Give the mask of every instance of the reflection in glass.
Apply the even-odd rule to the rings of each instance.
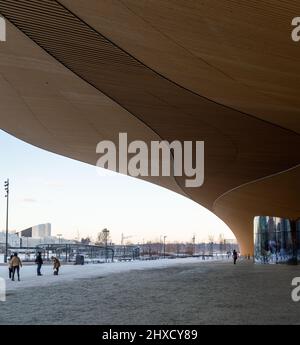
[[[300,262],[300,221],[299,219],[296,223],[296,235],[297,257],[298,262]]]
[[[254,258],[256,263],[285,263],[293,261],[293,241],[291,225],[289,219],[266,216],[257,216],[254,220]],[[300,240],[300,222],[298,226],[297,236]],[[297,252],[300,258],[300,247]]]

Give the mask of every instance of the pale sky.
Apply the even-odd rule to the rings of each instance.
[[[4,182],[5,178],[10,178],[10,221],[9,229],[18,231],[37,224],[48,222],[52,224],[52,234],[62,234],[67,238],[76,238],[79,231],[80,237],[90,236],[94,238],[104,228],[109,228],[113,242],[120,243],[122,232],[126,236],[132,236],[129,241],[136,242],[159,240],[160,236],[167,236],[166,241],[190,241],[195,233],[197,243],[207,239],[208,235],[214,235],[216,241],[221,233],[228,239],[234,238],[233,233],[222,221],[210,212],[196,203],[184,197],[159,186],[130,177],[107,171],[102,175],[98,173],[95,167],[45,151],[23,142],[4,132],[0,131],[0,204],[0,229],[5,229],[5,201]]]

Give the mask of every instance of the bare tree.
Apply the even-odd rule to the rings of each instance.
[[[224,252],[225,242],[224,236],[223,234],[219,234],[219,252],[222,254]]]
[[[91,242],[90,238],[88,237],[84,238],[81,238],[81,242],[80,240],[81,244],[89,245]]]
[[[214,237],[211,233],[208,237],[208,241],[209,241],[208,245],[209,249],[209,255],[213,255],[214,239]]]
[[[103,246],[107,245],[110,240],[110,235],[109,230],[107,230],[106,228],[104,229],[100,232],[99,232],[97,236],[95,244],[96,243],[97,245],[101,245]]]

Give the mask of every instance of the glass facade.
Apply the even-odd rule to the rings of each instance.
[[[299,264],[300,262],[300,218],[296,223],[296,244],[297,260]]]
[[[295,247],[294,245],[292,228],[290,220],[282,218],[266,216],[259,216],[254,218],[254,259],[256,263],[288,263],[294,261],[294,251]],[[300,244],[300,221],[298,223],[297,232],[297,236],[299,239],[298,243]],[[300,245],[297,251],[298,255],[298,259],[300,259]]]

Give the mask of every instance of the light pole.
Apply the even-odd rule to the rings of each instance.
[[[126,252],[126,246],[124,242],[125,239],[130,239],[128,238],[134,237],[132,235],[126,236],[125,237],[123,232],[121,235],[121,246],[123,246],[123,257],[125,260]],[[108,232],[110,231],[108,230],[107,230]]]
[[[163,239],[164,239],[163,243],[163,247],[164,257],[165,259],[165,248],[166,250],[165,245],[165,241],[167,236],[164,236]]]
[[[62,234],[57,234],[58,240],[60,245],[61,241]]]
[[[4,185],[6,193],[5,197],[7,198],[6,218],[6,234],[5,249],[5,253],[4,262],[7,263],[8,249],[8,220],[9,202],[9,179],[7,179],[4,183]]]
[[[102,230],[103,234],[104,234],[105,250],[105,261],[107,264],[108,260],[108,242],[109,230],[105,228],[105,229]]]
[[[162,235],[160,235],[159,246],[160,244],[160,249],[159,258],[161,258],[162,254],[162,246],[163,248],[162,239]]]
[[[195,235],[194,233],[192,240],[193,245],[192,250],[192,256],[196,255],[195,254]]]

